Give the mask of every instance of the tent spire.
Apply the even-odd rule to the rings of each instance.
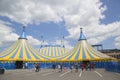
[[[61,39],[61,44],[63,48],[65,48],[64,41],[64,35],[62,41]]]
[[[26,36],[25,30],[25,26],[23,26],[23,30],[21,35],[20,35],[19,39],[27,39]]]
[[[81,32],[82,34],[82,28],[80,28]]]
[[[86,40],[86,38],[83,33],[82,30],[82,28],[80,28],[80,37],[78,41],[82,40]]]
[[[40,48],[44,47],[43,46],[44,40],[43,39],[43,35],[41,35],[41,44]]]

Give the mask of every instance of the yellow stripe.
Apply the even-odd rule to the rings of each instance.
[[[79,50],[79,46],[78,44],[77,49],[75,49],[75,53],[72,54],[74,54],[71,59],[71,60],[75,60],[75,56],[76,57]]]
[[[28,48],[28,44],[26,44],[26,47],[27,51],[31,58],[31,60],[35,60],[35,58],[31,52],[29,46]]]
[[[46,51],[46,55],[49,56],[48,54],[49,52],[48,53],[48,48],[47,47],[43,49],[47,50]]]
[[[55,47],[53,47],[53,56],[55,57],[56,56]]]
[[[92,55],[90,56],[93,56],[94,59],[98,59],[99,57],[95,55],[87,48],[88,52]]]
[[[56,46],[56,54],[58,57],[58,48]]]
[[[69,54],[65,56],[64,55],[62,60],[67,60],[67,58],[71,56],[74,49],[73,48],[70,52],[69,50]],[[61,56],[61,58],[62,58],[62,57]]]
[[[63,48],[61,48],[61,55],[63,55],[64,51],[63,52]]]
[[[80,53],[79,60],[82,60],[82,53],[83,55],[82,50],[82,44],[80,47]]]
[[[17,52],[17,53],[14,58],[16,59],[20,59],[17,57],[19,57],[22,46],[23,42],[22,44],[22,40],[19,47],[19,48]]]
[[[2,56],[3,56],[9,53],[13,50],[15,50],[13,49],[17,47],[15,46],[17,46],[19,41],[18,41],[14,44],[12,45],[14,46],[12,46],[1,53],[0,54]]]
[[[66,53],[65,52],[65,48],[62,48],[62,54]]]
[[[61,60],[65,60],[64,61],[68,59],[66,58],[69,58],[73,53],[74,55],[72,56],[74,56],[76,55],[72,52],[76,50],[76,48],[79,50],[77,46],[80,46],[77,44],[74,48],[65,54],[65,56],[63,55],[64,56],[60,56],[62,57],[60,58],[65,57]],[[70,60],[72,59],[71,57]]]
[[[25,46],[22,47],[23,53],[23,59],[27,60],[27,57],[25,47],[27,45],[23,44]]]
[[[6,61],[7,60],[10,59],[10,58],[16,51],[20,44],[15,48],[15,50],[8,55],[4,57]]]
[[[51,56],[54,56],[53,51],[53,47],[51,47]]]
[[[86,58],[86,59],[90,59],[90,57],[87,52],[85,47],[84,46],[84,50]]]
[[[98,52],[99,51],[95,52],[95,49],[88,44],[87,44],[89,52],[91,53],[91,55],[98,59],[99,57],[100,59],[99,55],[100,56],[98,53]]]
[[[29,47],[35,54],[38,55],[38,52],[35,50],[33,48],[29,46]],[[41,59],[43,59],[44,60],[44,58],[43,57],[45,57],[48,58],[48,56],[41,55],[41,54],[39,55],[41,57]],[[43,56],[43,57],[42,57]]]
[[[40,60],[42,61],[46,60],[44,58],[37,54],[37,51],[32,48],[33,47],[29,46],[27,41],[26,40],[29,50],[30,48],[32,52],[33,51],[35,55],[37,55]]]

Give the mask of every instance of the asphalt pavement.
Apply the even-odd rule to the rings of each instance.
[[[60,72],[56,69],[57,70],[47,69],[42,69],[38,72],[35,72],[34,69],[17,69],[15,70],[7,70],[6,69],[5,74],[1,74],[0,76],[0,80],[120,80],[120,73],[110,72],[106,71],[103,69],[98,69],[90,71],[88,70],[89,71],[83,70],[85,71],[78,70],[78,72],[75,72],[75,70],[72,71],[72,73],[70,69],[66,69],[61,72]]]

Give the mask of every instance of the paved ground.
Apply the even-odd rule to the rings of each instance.
[[[82,71],[80,70],[77,72],[73,71],[72,73],[69,69],[67,70],[62,71],[64,72],[58,72],[58,70],[54,71],[50,69],[42,69],[42,70],[38,72],[34,72],[34,70],[30,69],[32,70],[28,69],[26,70],[22,69],[24,70],[7,70],[5,73],[5,74],[0,75],[0,80],[120,80],[120,74],[118,73],[110,72],[106,71],[103,69],[97,69],[93,71],[84,71],[86,70]]]

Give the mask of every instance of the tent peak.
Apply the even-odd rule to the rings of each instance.
[[[78,41],[82,40],[86,40],[86,38],[83,33],[82,30],[82,28],[80,28],[80,36]]]
[[[21,35],[20,35],[19,39],[28,39],[26,37],[25,28],[27,27],[23,26],[23,30]]]

